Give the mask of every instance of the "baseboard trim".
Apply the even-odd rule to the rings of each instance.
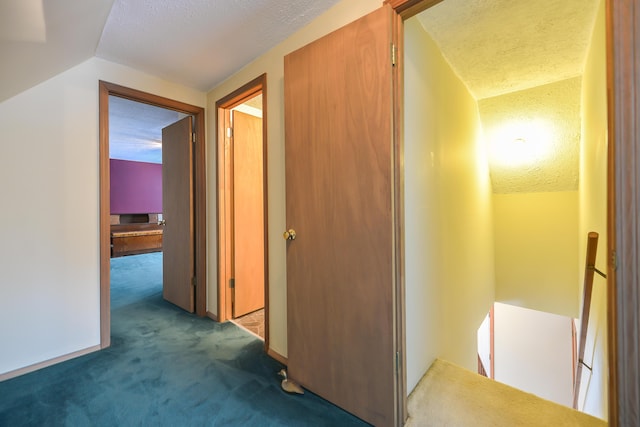
[[[100,345],[96,345],[91,347],[71,353],[34,364],[21,368],[1,374],[0,375],[0,382],[7,380],[54,365],[66,361],[97,351],[102,349]]]
[[[288,365],[288,359],[285,357],[274,351],[273,349],[269,348],[267,351],[267,355],[286,366]]]
[[[208,311],[206,312],[206,316],[215,321],[218,322],[218,316]]]

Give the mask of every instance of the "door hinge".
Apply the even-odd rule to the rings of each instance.
[[[399,372],[400,357],[399,352],[396,352],[395,359],[395,366],[396,374],[400,373]]]
[[[229,288],[234,289],[235,287],[235,278],[231,278],[230,280],[229,278]]]
[[[614,271],[617,270],[618,264],[618,260],[616,251],[615,250],[611,252],[611,261],[610,259],[611,266]]]
[[[195,143],[196,141],[196,134],[194,131],[192,134],[192,142]]]
[[[226,134],[227,138],[232,138],[233,134],[233,128],[229,127],[226,130]]]
[[[197,280],[195,276],[193,276],[191,280],[191,285],[194,287],[196,287],[197,284]]]
[[[395,44],[391,44],[391,60],[392,66],[396,66],[397,48]]]

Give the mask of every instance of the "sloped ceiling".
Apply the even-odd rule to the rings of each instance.
[[[590,43],[598,0],[445,0],[419,15],[419,19],[425,29],[432,37],[459,76],[478,100],[574,77],[582,74],[587,50]]]
[[[202,91],[207,91],[334,5],[337,0],[127,0],[16,0],[0,2],[0,102],[96,55]],[[427,32],[432,36],[455,71],[478,101],[581,75],[598,0],[445,0],[418,16]],[[539,177],[538,182],[544,182],[548,177]]]
[[[480,115],[489,152],[491,178],[494,192],[501,193],[563,191],[574,191],[578,189],[579,175],[580,117],[580,81],[592,35],[599,0],[446,0],[422,13],[417,17],[425,30],[433,39],[452,68],[478,102]]]
[[[494,193],[573,191],[578,190],[579,174],[579,156],[581,123],[580,114],[581,77],[556,82],[481,100],[478,105],[488,151],[489,162]]]
[[[274,46],[337,2],[338,0],[155,0],[116,0],[105,26],[102,38],[96,52],[97,56],[155,74],[166,79],[207,92],[236,71]]]
[[[8,0],[0,2],[0,102],[5,100],[94,56],[108,15],[114,0]]]
[[[201,91],[207,91],[311,21],[339,0],[45,0],[8,0],[0,2],[0,102],[33,86],[94,56],[123,64]]]

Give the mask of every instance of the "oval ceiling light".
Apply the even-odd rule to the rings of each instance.
[[[486,134],[490,164],[495,166],[510,167],[516,167],[529,166],[546,160],[550,156],[552,145],[552,126],[545,120],[535,119],[537,120],[518,120],[507,123],[489,130]]]

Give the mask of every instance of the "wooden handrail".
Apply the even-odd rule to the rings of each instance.
[[[483,376],[488,377],[484,363],[483,363],[479,353],[478,353],[477,357],[478,369],[478,374]]]
[[[578,360],[577,360],[574,390],[573,408],[577,410],[580,388],[582,371],[582,367],[585,366],[590,370],[592,369],[585,364],[583,359],[585,351],[587,332],[591,302],[594,274],[596,272],[606,278],[604,274],[597,270],[595,266],[599,234],[595,232],[588,232],[588,238],[586,256],[583,295],[583,300],[579,341]]]

